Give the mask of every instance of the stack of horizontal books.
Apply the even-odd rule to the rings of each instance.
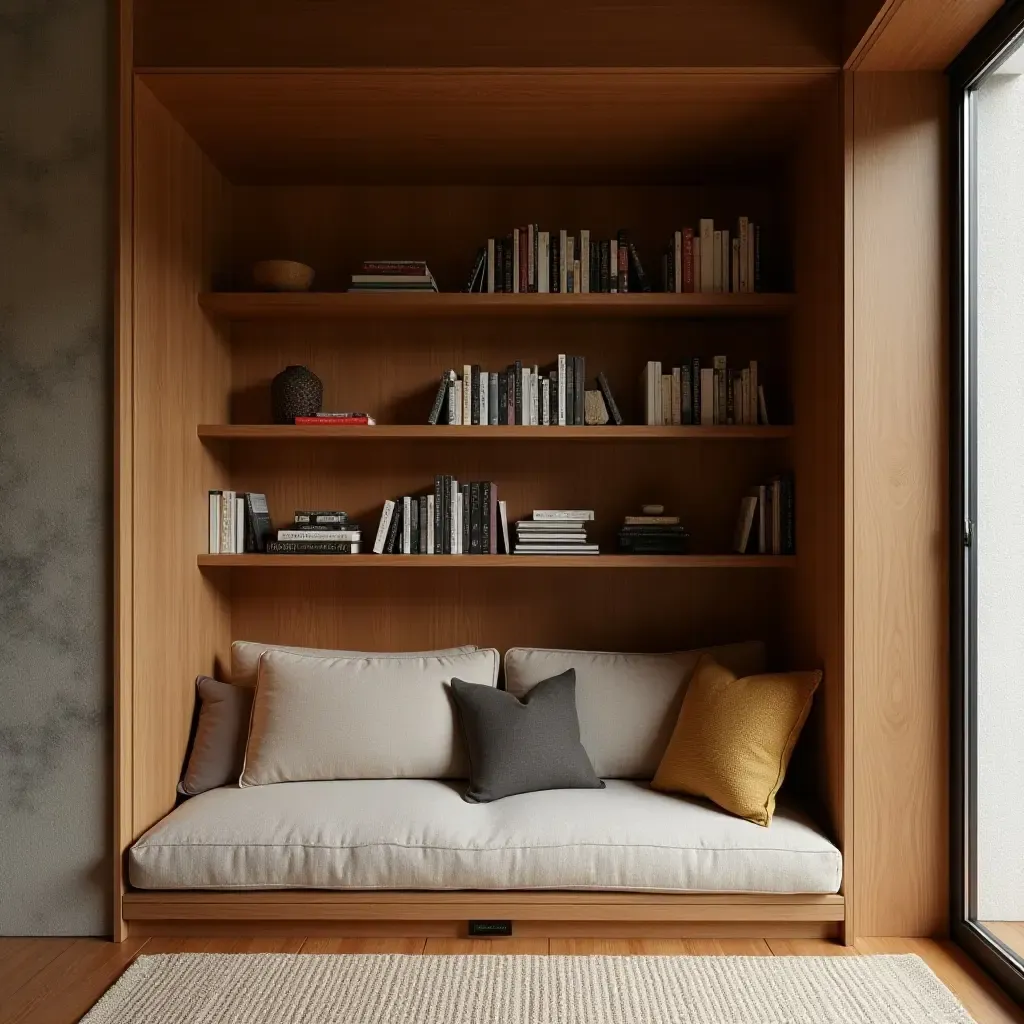
[[[349,292],[438,292],[438,286],[425,261],[390,260],[392,261],[364,261],[359,272],[353,274]]]
[[[620,550],[626,554],[651,555],[664,555],[685,554],[688,548],[689,535],[681,524],[678,516],[665,515],[662,506],[646,507],[642,515],[626,516],[618,536]]]
[[[594,521],[594,512],[590,510],[534,510],[531,519],[517,521],[514,554],[519,555],[595,555],[599,553],[599,544],[589,542],[586,532],[586,523]]]
[[[266,554],[320,554],[337,555],[360,554],[361,528],[356,524],[350,522],[346,512],[331,510],[297,510],[292,525],[276,530],[276,540],[268,540],[265,545]]]

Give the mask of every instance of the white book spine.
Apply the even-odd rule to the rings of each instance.
[[[539,293],[549,293],[550,289],[549,284],[550,257],[549,244],[549,232],[541,230],[538,234],[538,258],[537,277],[538,285],[537,289]]]
[[[462,387],[462,425],[470,425],[472,422],[472,389],[471,385],[472,375],[472,368],[470,364],[464,364],[463,368]]]
[[[730,232],[724,228],[721,233],[721,258],[722,292],[727,293],[730,291],[730,280],[731,274],[730,270],[731,248]]]
[[[209,534],[209,554],[221,554],[221,535],[220,516],[221,496],[220,492],[210,491],[208,498]]]
[[[534,509],[532,513],[532,519],[537,522],[544,521],[593,521],[595,517],[594,510],[582,510],[564,509],[542,510]]]
[[[361,540],[361,531],[348,529],[326,530],[313,530],[281,529],[276,532],[276,540],[284,542],[315,541],[330,542],[357,542]]]
[[[683,289],[682,281],[683,277],[682,258],[683,260],[682,245],[682,231],[674,231],[674,275],[673,290],[677,293],[681,293]]]
[[[543,425],[547,426],[550,425],[550,380],[546,378],[542,381],[541,390],[541,405],[543,421]]]
[[[660,361],[655,361],[654,366],[655,408],[655,417],[654,421],[655,425],[663,425],[665,422],[664,415],[663,400],[662,365]]]
[[[488,293],[494,293],[495,287],[495,239],[489,238],[487,242],[487,287],[486,289]]]
[[[457,480],[451,479],[450,536],[450,549],[453,554],[459,554],[461,543],[461,530],[459,526],[459,519],[461,511],[461,494]]]
[[[402,534],[402,554],[411,554],[411,497],[406,495],[403,499]]]
[[[479,400],[479,419],[480,425],[484,426],[488,424],[489,414],[489,374],[482,370],[479,375],[480,380],[479,387],[480,391]]]
[[[590,276],[590,229],[581,229],[580,236],[580,249],[579,258],[581,269],[580,274],[581,286],[580,291],[583,293],[590,293],[591,289]]]
[[[235,551],[240,554],[245,552],[245,501],[244,497],[236,497],[235,538]]]
[[[676,426],[681,425],[681,368],[675,367],[671,370],[672,378],[671,390],[672,398],[670,424]]]
[[[539,380],[539,368],[535,365],[531,372],[531,402],[530,406],[532,421],[532,425],[536,426],[540,425],[539,416],[540,385]]]
[[[512,292],[517,294],[520,290],[520,278],[519,274],[520,262],[520,229],[516,228],[513,232],[512,276]]]
[[[431,493],[427,495],[427,554],[431,555],[435,553],[434,516],[435,512],[435,495]]]
[[[458,380],[454,384],[455,393],[454,420],[455,425],[461,425],[463,421],[463,404],[464,390],[462,380]]]
[[[713,291],[718,294],[723,290],[722,267],[722,233],[719,229],[713,232]]]
[[[738,220],[739,248],[739,291],[746,294],[750,289],[748,283],[747,251],[748,243],[748,220],[747,216],[740,216]]]
[[[610,272],[610,293],[618,293],[618,244],[617,239],[611,239],[610,242],[609,268]]]
[[[457,381],[451,381],[448,386],[447,413],[447,421],[449,425],[456,425],[458,418],[457,413],[459,408],[458,404]]]
[[[703,291],[701,240],[699,236],[695,235],[692,242],[693,258],[693,277],[694,275],[693,290],[696,294]]]
[[[712,219],[701,218],[700,226],[701,291],[707,293],[713,292],[715,279],[714,223]]]
[[[384,504],[378,529],[373,546],[373,553],[382,555],[384,546],[392,519],[394,513],[395,503],[394,499],[387,499]]]
[[[559,233],[559,279],[560,291],[564,294],[567,290],[567,265],[566,261],[567,249],[567,230],[561,229]]]
[[[558,426],[566,426],[566,354],[558,354]]]
[[[455,542],[453,549],[457,554],[462,555],[465,553],[463,549],[463,522],[464,508],[462,500],[461,490],[456,492],[455,501],[456,505],[454,519],[456,535]]]
[[[716,398],[715,377],[713,368],[703,366],[700,371],[701,377],[700,406],[700,424],[705,426],[714,425],[714,407]]]
[[[527,243],[528,247],[527,256],[527,281],[528,291],[532,292],[536,291],[536,271],[535,260],[536,256],[535,247],[536,236],[535,231],[535,225],[531,223],[527,229]]]

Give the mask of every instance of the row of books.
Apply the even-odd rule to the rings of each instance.
[[[768,425],[769,421],[763,386],[758,383],[758,364],[753,360],[744,368],[730,368],[726,356],[715,356],[711,367],[703,366],[697,357],[664,373],[661,361],[648,361],[640,378],[640,398],[644,422],[648,425],[759,425]]]
[[[751,553],[775,555],[795,555],[795,526],[794,487],[792,477],[784,474],[773,478],[767,483],[753,488],[741,501],[734,539],[734,549],[739,553]]]
[[[477,364],[464,364],[461,377],[454,368],[443,372],[427,422],[431,425],[491,425],[576,426],[585,424],[586,388],[585,357],[560,354],[552,368],[524,365],[519,359],[499,372],[485,371]],[[621,425],[623,420],[605,375],[600,372],[596,381],[610,421]]]
[[[321,411],[313,415],[295,417],[293,421],[295,425],[318,426],[376,426],[376,420],[369,413],[360,411],[351,411],[333,412]]]
[[[359,271],[352,275],[349,291],[354,292],[438,292],[438,288],[436,282],[425,261],[401,260],[382,260],[380,261],[364,261]]]
[[[532,518],[516,521],[516,540],[514,555],[599,555],[599,545],[589,541],[586,532],[587,523],[594,521],[594,510],[534,510]]]
[[[387,500],[384,504],[373,548],[374,554],[469,555],[509,553],[507,508],[504,501],[499,501],[497,484],[489,481],[461,482],[449,475],[436,475],[432,491]]]
[[[675,231],[662,258],[662,283],[664,291],[679,293],[739,293],[761,291],[761,228],[743,215],[737,220],[735,232],[716,227],[713,219],[701,218],[697,229],[690,227]]]
[[[555,231],[541,230],[537,223],[516,228],[503,238],[491,238],[479,249],[466,283],[465,292],[504,293],[619,293],[634,290],[649,292],[652,288],[634,245],[625,229],[620,229],[614,239],[594,239],[589,229],[581,229],[578,236],[565,229]]]
[[[359,526],[350,522],[345,511],[297,510],[290,526],[274,530],[265,493],[237,492],[230,490],[212,490],[208,492],[209,506],[209,554],[263,553],[268,554],[359,554],[362,531]]]

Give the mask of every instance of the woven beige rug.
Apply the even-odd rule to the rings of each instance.
[[[917,956],[757,957],[468,956],[261,954],[170,954],[140,957],[83,1020],[87,1024],[386,1024],[728,1024],[941,1024],[972,1021],[969,1015]]]

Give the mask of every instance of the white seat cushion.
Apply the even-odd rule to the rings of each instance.
[[[518,795],[488,804],[469,804],[461,798],[463,784],[419,779],[391,779],[288,783],[245,789],[217,788],[188,800],[148,831],[130,851],[131,884],[144,889],[576,889],[693,892],[835,893],[841,878],[841,854],[801,813],[779,809],[768,829],[724,813],[705,803],[654,792],[643,783],[610,779],[605,790],[558,790]]]

